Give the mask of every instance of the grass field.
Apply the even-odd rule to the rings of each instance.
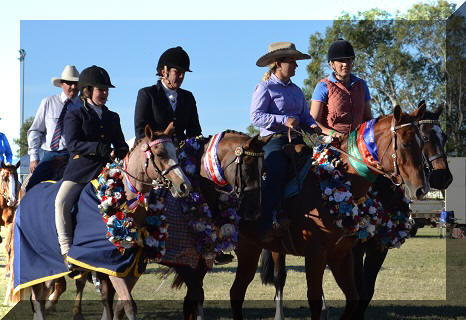
[[[445,307],[446,291],[446,251],[445,240],[438,238],[438,229],[422,228],[415,238],[410,239],[399,249],[390,250],[376,284],[374,301],[368,311],[367,319],[466,319],[456,316],[457,311],[461,314],[463,309],[459,307]],[[181,310],[183,297],[186,289],[174,290],[170,288],[172,278],[167,279],[157,291],[162,282],[154,273],[158,265],[150,264],[147,271],[141,278],[133,291],[138,304],[138,309],[141,319],[181,318],[181,314],[170,315],[169,311],[163,316],[157,316],[153,314],[154,302],[158,310],[167,306],[168,301],[175,301],[174,305],[177,313]],[[206,319],[230,319],[229,301],[229,290],[234,278],[236,267],[236,261],[227,265],[215,267],[206,277],[204,282],[206,313]],[[304,258],[287,256],[288,275],[285,290],[285,315],[291,319],[303,319],[309,315],[306,299],[306,283],[304,271]],[[273,317],[274,302],[273,304],[274,288],[270,286],[262,286],[258,273],[247,291],[246,313],[249,319]],[[330,272],[326,269],[324,277],[324,291],[331,307],[330,318],[335,320],[343,307],[343,297]],[[85,290],[84,299],[88,300],[83,309],[86,319],[100,318],[101,307],[99,297],[92,286],[88,284]],[[4,267],[4,252],[2,244],[2,252],[0,256],[0,291],[2,302],[6,285]],[[73,300],[75,292],[73,282],[68,280],[68,291],[62,296],[63,300]],[[0,306],[0,318],[7,313],[10,307]]]

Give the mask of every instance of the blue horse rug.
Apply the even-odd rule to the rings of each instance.
[[[43,182],[28,191],[17,209],[14,230],[14,292],[39,283],[61,277],[69,273],[65,265],[60,250],[55,223],[54,210],[55,198],[61,183]],[[114,276],[124,277],[134,270],[134,275],[139,276],[143,271],[144,265],[141,261],[141,249],[127,249],[122,255],[111,242],[106,239],[107,228],[97,207],[99,203],[94,186],[90,183],[84,187],[77,204],[73,208],[73,217],[75,225],[73,244],[68,255],[68,261],[87,269],[105,273]],[[137,263],[139,268],[133,268]]]

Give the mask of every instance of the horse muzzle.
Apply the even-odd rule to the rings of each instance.
[[[433,170],[429,178],[429,183],[431,187],[439,190],[443,190],[447,188],[452,183],[453,179],[452,175],[448,169],[436,169],[438,170]]]

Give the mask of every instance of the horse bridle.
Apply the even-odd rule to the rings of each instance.
[[[145,173],[152,181],[150,184],[136,177],[129,173],[126,169],[129,161],[129,157],[126,158],[124,164],[124,168],[119,167],[125,174],[142,184],[154,187],[161,187],[170,188],[172,185],[172,183],[166,176],[169,172],[180,166],[179,163],[177,163],[162,171],[155,162],[155,157],[152,151],[152,147],[158,144],[166,142],[173,142],[169,137],[154,140],[149,143],[144,143],[140,150],[146,154],[146,160],[144,166]],[[150,177],[148,172],[149,160],[158,175],[156,179]],[[132,182],[128,179],[129,183]]]
[[[394,173],[389,175],[383,174],[390,179],[396,186],[401,186],[404,182],[402,176],[400,175],[399,168],[397,162],[397,136],[396,131],[404,127],[410,126],[414,126],[416,135],[425,141],[429,138],[421,135],[420,130],[420,125],[425,124],[432,123],[436,120],[424,120],[414,121],[396,126],[395,125],[395,118],[392,118],[392,124],[390,130],[391,130],[392,138],[391,143],[393,140],[393,152],[392,157],[393,159]],[[385,151],[380,159],[380,163],[385,155]],[[423,161],[425,161],[425,156],[423,151],[422,153]],[[402,181],[398,183],[398,178]],[[388,150],[388,147],[390,144],[387,147]]]
[[[432,156],[428,157],[427,156],[424,152],[422,152],[424,164],[429,174],[433,171],[433,166],[432,162],[438,159],[447,159],[446,155],[443,150],[443,147],[441,147],[439,152]],[[433,120],[424,120],[418,121],[419,125],[427,124],[438,125],[440,126],[440,122],[439,120],[435,120],[431,119]],[[428,135],[423,135],[423,130],[420,130],[420,134],[424,142],[426,143],[430,142],[430,136]],[[432,134],[432,130],[431,129],[430,134]]]
[[[7,206],[10,207],[14,207],[17,205],[18,201],[18,195],[20,187],[18,182],[17,184],[15,180],[15,191],[16,200],[12,203],[7,192],[6,188],[2,188],[2,194],[1,194],[3,197],[7,202]],[[7,169],[4,170],[8,171],[9,179],[10,179],[13,174]]]
[[[249,151],[244,149],[244,146],[237,146],[234,151],[234,156],[232,160],[225,166],[225,171],[231,164],[235,163],[235,178],[233,187],[231,191],[229,192],[219,189],[216,190],[227,195],[235,195],[237,199],[242,199],[243,193],[248,191],[255,190],[255,188],[245,186],[243,182],[242,170],[241,170],[243,162],[245,156],[256,157],[260,158],[264,156],[264,152],[255,152]],[[260,197],[261,195],[261,181],[258,181],[258,186]],[[261,172],[259,172],[259,180],[261,176]]]

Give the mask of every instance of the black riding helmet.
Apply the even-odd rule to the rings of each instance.
[[[355,55],[354,50],[351,44],[347,41],[342,39],[339,39],[333,43],[330,47],[328,51],[328,62],[339,59],[350,58],[355,58]]]
[[[114,88],[110,80],[110,78],[106,70],[101,67],[94,65],[83,70],[80,74],[78,83],[78,87],[80,90],[86,87],[110,88]]]
[[[190,60],[188,54],[179,46],[176,47],[167,49],[160,57],[157,66],[157,75],[162,76],[161,71],[166,65],[168,69],[169,68],[175,68],[183,70],[191,73],[190,66]]]

